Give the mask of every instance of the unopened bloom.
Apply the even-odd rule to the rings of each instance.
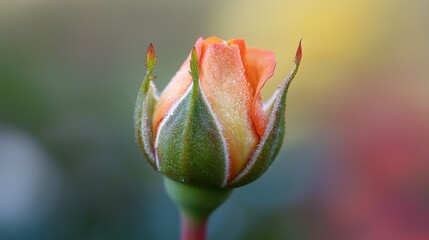
[[[144,80],[137,99],[135,116],[137,140],[147,159],[154,168],[171,179],[192,185],[221,188],[241,186],[255,180],[266,171],[275,158],[282,144],[284,133],[286,96],[289,85],[296,73],[301,59],[301,46],[300,44],[295,59],[295,67],[290,75],[280,86],[271,99],[264,106],[261,96],[261,90],[267,80],[273,75],[275,64],[274,52],[248,47],[243,39],[236,39],[225,41],[216,37],[205,39],[200,38],[196,43],[194,49],[159,97],[152,82],[154,78],[152,72],[156,59],[152,44],[149,48],[146,61],[148,73]]]

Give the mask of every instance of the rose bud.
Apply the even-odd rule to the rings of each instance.
[[[265,83],[273,74],[276,63],[273,52],[246,46],[244,39],[236,39],[225,41],[216,37],[211,37],[206,39],[198,39],[193,50],[159,97],[156,94],[156,89],[153,83],[154,77],[152,73],[156,58],[152,45],[149,46],[146,61],[148,71],[140,89],[136,103],[135,120],[137,140],[148,162],[158,171],[174,181],[202,187],[226,188],[242,186],[257,179],[269,168],[280,150],[285,132],[285,111],[287,90],[299,67],[302,54],[300,42],[296,55],[294,69],[266,104],[262,103],[261,90]]]

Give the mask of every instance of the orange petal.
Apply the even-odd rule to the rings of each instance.
[[[215,36],[210,36],[212,37],[206,38],[203,42],[203,44],[201,48],[201,54],[197,55],[200,57],[198,58],[200,62],[201,64],[201,60],[203,57],[207,47],[211,44],[214,43],[223,43],[224,41],[224,40],[219,38]]]
[[[244,167],[251,153],[259,140],[257,134],[254,129],[251,117],[251,103],[254,91],[247,81],[245,70],[240,53],[239,46],[235,45],[229,46],[225,43],[213,43],[208,45],[201,62],[201,83],[203,91],[217,119],[222,127],[222,132],[227,143],[230,157],[230,169],[228,178],[229,180],[236,176]]]
[[[156,137],[157,130],[159,124],[166,115],[176,101],[185,94],[186,90],[189,88],[192,78],[189,73],[190,69],[190,63],[191,53],[188,57],[184,62],[179,70],[176,74],[171,80],[163,91],[155,107],[153,118],[153,124],[154,140]],[[201,38],[196,41],[195,47],[199,56],[203,55],[202,54],[202,48],[205,41]]]
[[[204,40],[205,44],[210,45],[208,44],[215,43],[220,43],[224,42],[224,40],[215,36],[210,36],[212,37],[209,37]]]
[[[246,44],[244,39],[237,38],[235,39],[229,40],[228,43],[229,46],[236,45],[239,47],[241,58],[244,66],[246,69],[246,57],[247,51]],[[251,86],[255,89],[256,87]]]
[[[259,136],[263,136],[267,124],[267,120],[263,110],[263,107],[261,94],[261,90],[268,79],[273,75],[276,63],[274,53],[270,51],[260,49],[252,48],[248,48],[246,58],[247,63],[246,66],[246,73],[248,80],[254,89],[254,95],[252,99],[252,107],[251,105],[252,118]]]

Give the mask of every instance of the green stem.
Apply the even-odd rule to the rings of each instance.
[[[206,188],[193,186],[177,182],[168,178],[164,178],[164,185],[169,196],[176,205],[181,215],[181,240],[206,240],[206,228],[208,219],[211,213],[225,201],[229,197],[232,192],[232,189],[226,189]]]

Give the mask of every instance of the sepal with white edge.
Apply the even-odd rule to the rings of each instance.
[[[195,48],[194,48],[190,62],[192,82],[185,94],[180,98],[170,110],[160,124],[155,142],[155,147],[158,171],[175,181],[191,185],[206,187],[221,188],[225,186],[228,172],[228,153],[225,140],[222,134],[221,127],[213,114],[207,101],[203,94],[198,79],[199,71],[197,55]]]
[[[149,163],[152,167],[156,169],[156,160],[154,150],[153,141],[152,118],[154,110],[155,105],[157,101],[156,92],[156,88],[152,81],[157,77],[153,75],[153,69],[155,65],[156,61],[156,56],[152,44],[150,44],[146,56],[146,61],[147,73],[143,81],[139,90],[135,105],[135,109],[134,118],[136,138],[140,148]]]

